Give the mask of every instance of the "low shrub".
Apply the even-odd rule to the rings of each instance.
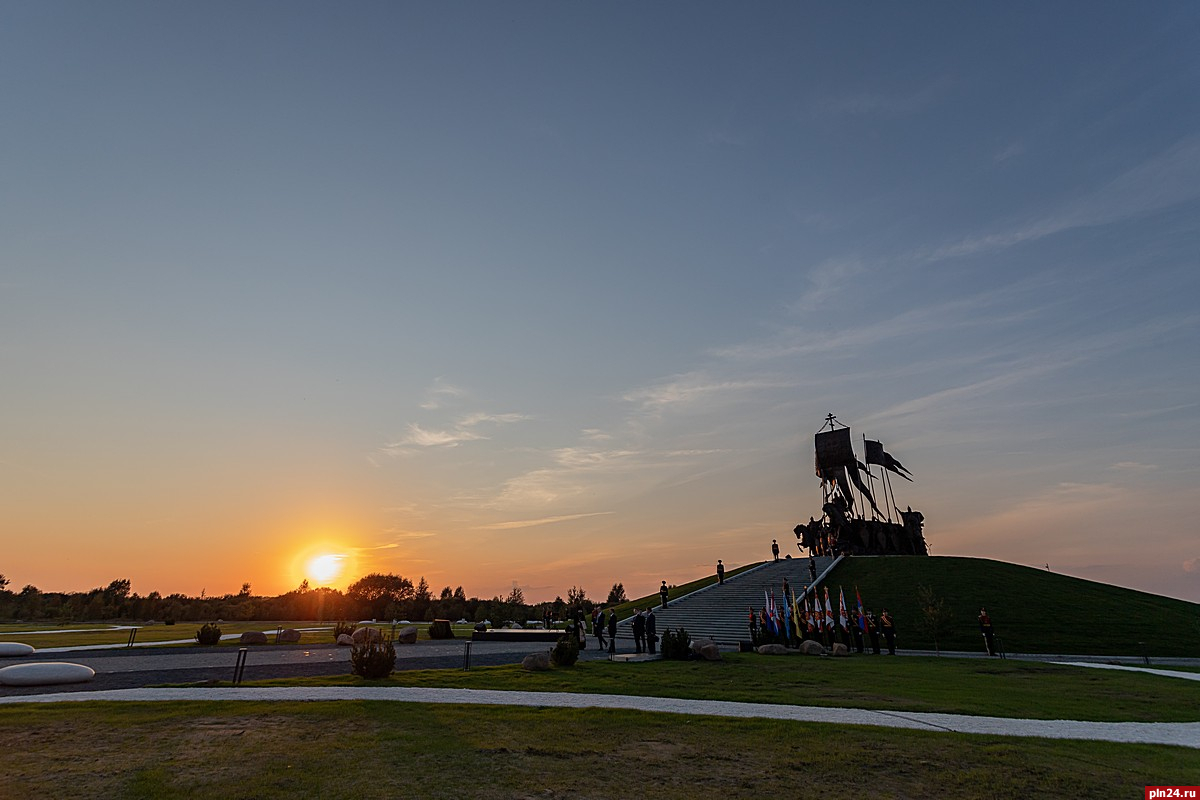
[[[662,636],[661,649],[663,658],[669,660],[686,660],[691,657],[690,644],[690,636],[684,628],[679,628],[674,631],[667,629]]]
[[[337,622],[332,633],[335,643],[341,634],[349,635],[353,633],[357,626],[355,623],[347,622]]]
[[[376,680],[384,678],[391,674],[394,668],[396,657],[395,649],[391,640],[372,641],[368,640],[351,648],[351,665],[354,673],[366,679]]]
[[[220,627],[213,623],[206,623],[195,634],[196,641],[201,645],[214,645],[219,643],[221,638],[221,631]]]
[[[551,660],[554,665],[560,667],[569,667],[574,665],[578,659],[579,651],[579,645],[577,637],[573,634],[563,635],[558,639],[551,653]]]

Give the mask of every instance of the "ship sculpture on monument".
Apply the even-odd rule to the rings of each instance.
[[[928,555],[928,548],[923,535],[923,514],[910,508],[901,512],[892,490],[891,474],[912,482],[911,472],[885,451],[881,442],[863,438],[865,464],[855,455],[850,429],[829,413],[821,430],[815,434],[815,467],[822,489],[822,516],[796,526],[794,532],[801,548],[814,555]],[[881,511],[876,502],[874,489],[881,491],[887,511]],[[878,476],[871,470],[872,466],[880,467]]]

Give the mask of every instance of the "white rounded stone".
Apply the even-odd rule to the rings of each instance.
[[[32,654],[36,649],[27,644],[15,642],[0,642],[0,657],[4,657],[23,656]]]
[[[64,662],[40,662],[14,665],[0,669],[0,684],[14,686],[31,686],[86,682],[94,679],[95,671],[91,668],[83,665]]]

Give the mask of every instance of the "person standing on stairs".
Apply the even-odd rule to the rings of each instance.
[[[724,577],[725,569],[721,560],[722,559],[718,559],[716,567],[716,573],[718,580],[719,585],[723,585],[724,581]]]
[[[669,590],[666,581],[662,580],[659,592],[661,600],[661,606],[664,610],[668,605]]]

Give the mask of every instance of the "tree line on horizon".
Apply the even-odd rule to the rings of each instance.
[[[80,592],[44,592],[30,584],[16,592],[9,590],[9,580],[0,573],[0,619],[15,621],[83,622],[88,621],[194,622],[213,620],[340,620],[361,619],[427,621],[438,619],[503,622],[550,618],[560,621],[576,614],[589,615],[595,606],[582,588],[571,586],[565,600],[560,596],[551,601],[533,604],[526,603],[522,590],[515,586],[507,596],[488,599],[466,596],[462,586],[452,589],[448,585],[435,595],[422,575],[415,585],[409,578],[389,573],[372,573],[351,584],[344,592],[326,587],[312,588],[305,579],[296,589],[277,596],[254,595],[250,582],[244,583],[238,593],[219,596],[172,594],[164,596],[156,591],[143,595],[133,592],[130,579],[115,579],[106,586]],[[609,605],[628,601],[622,583],[614,584],[608,595]]]

